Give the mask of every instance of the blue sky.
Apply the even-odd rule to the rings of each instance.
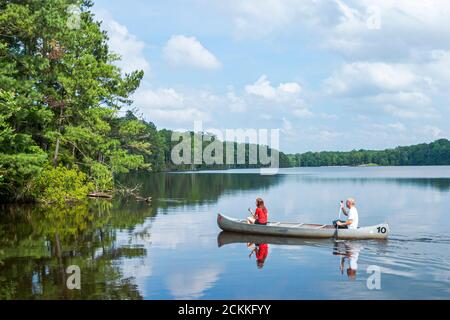
[[[145,119],[153,121],[159,128],[192,128],[195,120],[202,120],[204,128],[232,129],[237,128],[253,128],[280,129],[280,149],[287,152],[372,148],[377,149],[430,141],[449,136],[450,38],[450,3],[437,0],[410,1],[406,0],[359,0],[245,0],[212,1],[202,0],[167,1],[140,1],[96,0],[94,11],[110,35],[111,48],[122,56],[121,67],[125,70],[144,69],[145,75],[141,87],[134,96],[134,105]]]

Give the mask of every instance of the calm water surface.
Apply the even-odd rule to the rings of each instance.
[[[118,199],[111,201],[95,200],[72,207],[58,208],[39,208],[35,206],[2,206],[0,216],[0,299],[287,299],[450,299],[450,167],[403,167],[377,168],[313,168],[283,169],[277,176],[260,176],[258,170],[237,170],[222,172],[181,173],[137,175],[124,177],[124,183],[142,183],[142,194],[154,197],[151,205]],[[253,206],[256,196],[264,197],[272,220],[327,223],[337,217],[339,200],[351,196],[356,197],[361,226],[386,222],[391,226],[391,238],[387,241],[288,240],[221,233],[216,224],[217,211],[233,217],[247,217],[247,207]],[[75,264],[81,268],[81,290],[68,290],[66,268]],[[381,271],[381,290],[369,290],[366,285],[369,266],[378,266]],[[250,256],[255,247],[252,243],[263,244]]]

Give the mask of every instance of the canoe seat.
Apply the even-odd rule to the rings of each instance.
[[[304,223],[300,223],[302,224],[298,224],[291,226],[294,227],[300,227],[304,225]]]

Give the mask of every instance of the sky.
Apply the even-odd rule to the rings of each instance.
[[[438,0],[358,0],[174,0],[168,1],[120,0],[96,0],[93,10],[107,32],[111,49],[123,58],[118,64],[126,72],[144,69],[145,75],[140,87],[133,96],[133,106],[144,119],[151,121],[159,128],[180,129],[193,129],[195,121],[202,121],[204,129],[280,129],[280,150],[288,153],[327,150],[380,149],[432,141],[450,136],[449,116],[450,106],[450,2]]]

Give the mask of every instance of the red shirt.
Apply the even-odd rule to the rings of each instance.
[[[255,215],[257,219],[260,223],[267,223],[268,219],[267,220],[268,214],[267,209],[256,208],[255,213]]]
[[[256,252],[256,259],[264,261],[267,257],[268,253],[268,244],[260,244],[258,250]]]

